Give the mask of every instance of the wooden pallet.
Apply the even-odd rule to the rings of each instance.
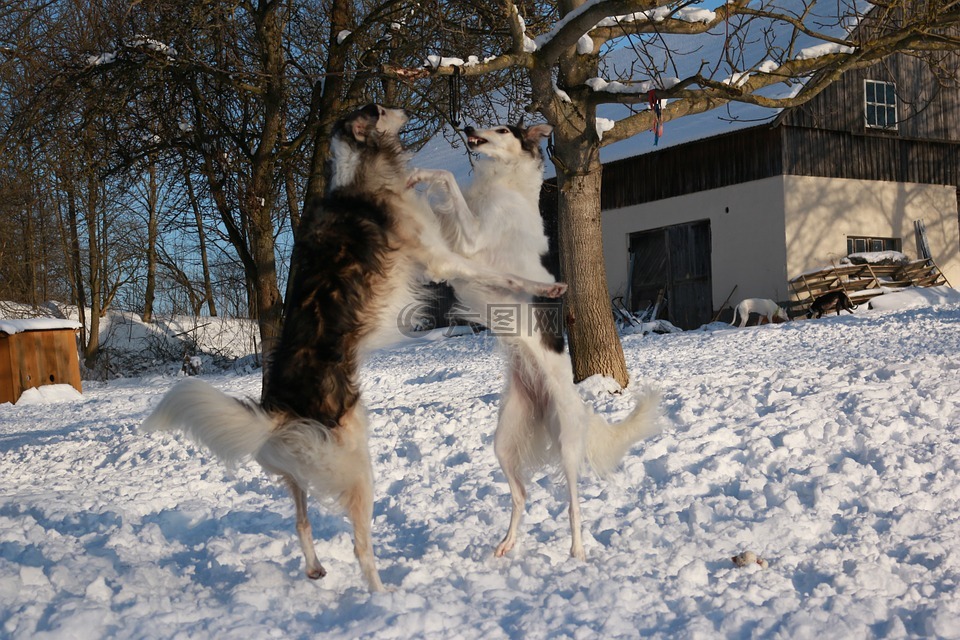
[[[787,311],[791,318],[805,315],[814,299],[827,293],[840,290],[844,291],[856,305],[892,290],[896,290],[914,286],[929,287],[950,284],[932,258],[916,260],[902,265],[847,265],[825,268],[814,272],[802,274],[789,281],[793,296],[788,306]]]

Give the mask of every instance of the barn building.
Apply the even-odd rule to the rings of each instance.
[[[735,116],[712,115],[713,128],[702,128],[692,140],[664,148],[647,143],[646,152],[604,163],[602,195],[604,253],[610,296],[622,296],[633,310],[644,308],[664,292],[662,316],[682,328],[694,328],[712,319],[729,296],[731,304],[751,296],[786,302],[790,297],[789,280],[802,273],[834,264],[852,252],[895,250],[918,256],[916,220],[924,223],[931,256],[950,283],[960,283],[960,223],[958,219],[958,187],[960,183],[960,88],[943,88],[925,62],[899,54],[874,67],[848,72],[805,105],[780,111],[763,122],[746,124]],[[666,123],[666,136],[683,135],[686,118]]]

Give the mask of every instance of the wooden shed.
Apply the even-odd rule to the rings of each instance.
[[[76,333],[80,326],[78,322],[53,318],[34,318],[18,320],[0,320],[0,403],[10,402],[15,404],[25,390],[43,385],[58,384],[69,384],[82,393]]]

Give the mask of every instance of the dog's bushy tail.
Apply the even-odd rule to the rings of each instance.
[[[611,424],[591,411],[589,430],[587,435],[586,456],[591,468],[600,476],[607,475],[617,467],[625,454],[635,442],[654,436],[661,432],[663,426],[659,407],[660,395],[652,389],[646,389],[640,393],[634,408],[628,417],[619,423]]]
[[[200,380],[190,379],[179,383],[167,393],[141,427],[147,431],[158,431],[181,430],[194,440],[211,450],[219,459],[230,465],[256,455],[270,437],[275,425],[273,419],[260,407],[231,397]]]

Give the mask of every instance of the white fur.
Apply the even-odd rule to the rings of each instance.
[[[342,160],[333,164],[330,179],[330,188],[334,189],[343,187],[351,182],[356,174],[360,166],[360,157],[352,152],[348,143],[339,137],[336,136],[332,138],[330,145],[331,153],[334,157],[342,158]]]
[[[370,529],[372,514],[372,474],[367,444],[365,413],[359,404],[344,418],[334,432],[314,421],[303,419],[291,420],[281,414],[271,415],[253,403],[244,403],[223,393],[201,380],[189,379],[179,383],[167,393],[142,426],[145,431],[181,430],[227,464],[233,464],[253,457],[265,471],[281,476],[291,490],[296,506],[298,536],[306,563],[306,574],[315,580],[326,574],[316,554],[306,510],[306,492],[323,499],[334,499],[347,514],[354,526],[355,552],[368,587],[375,592],[384,589],[375,565]]]
[[[278,411],[269,413],[253,403],[243,403],[198,380],[183,381],[168,393],[144,423],[145,430],[181,430],[211,450],[218,457],[230,464],[252,457],[267,471],[281,476],[290,489],[296,506],[297,531],[310,579],[322,578],[325,572],[316,555],[306,505],[307,491],[320,498],[337,500],[353,524],[355,553],[370,590],[383,590],[372,547],[373,477],[368,447],[366,411],[360,402],[348,409],[334,429],[304,417]],[[402,110],[379,108],[374,128],[371,117],[359,120],[352,130],[356,141],[371,135],[384,136],[384,144],[362,165],[361,155],[349,141],[335,136],[331,146],[334,154],[333,185],[338,190],[376,202],[397,217],[389,244],[392,249],[386,274],[373,293],[382,304],[364,320],[368,323],[358,346],[361,355],[401,337],[397,320],[404,303],[413,299],[413,283],[419,276],[439,280],[466,279],[480,290],[520,292],[557,297],[566,289],[548,277],[539,282],[501,272],[451,251],[427,201],[410,186],[410,175],[397,134],[408,118]],[[273,362],[274,367],[283,367],[283,362]]]
[[[194,440],[208,448],[220,459],[229,465],[254,457],[268,439],[275,426],[273,419],[258,406],[244,404],[224,394],[201,380],[192,378],[180,382],[165,396],[141,426],[145,431],[157,431],[179,428]]]
[[[787,313],[773,301],[768,299],[749,298],[740,302],[735,309],[731,324],[740,327],[744,327],[749,318],[750,313],[756,313],[767,319],[767,323],[772,323],[774,318],[785,321],[789,319]],[[738,313],[740,320],[737,324]]]
[[[584,460],[601,475],[612,471],[632,444],[659,431],[657,394],[645,391],[630,416],[619,424],[610,425],[581,400],[574,384],[571,364],[567,353],[558,353],[545,346],[536,327],[530,325],[529,306],[533,300],[528,294],[494,295],[469,280],[455,279],[452,283],[460,299],[491,326],[490,306],[505,303],[521,304],[519,336],[499,336],[507,359],[507,372],[495,437],[495,451],[510,486],[513,507],[508,532],[496,550],[497,557],[506,554],[514,546],[526,496],[525,481],[530,472],[546,464],[557,464],[565,477],[568,489],[572,543],[570,555],[584,560],[577,478]],[[539,259],[549,249],[538,207],[542,176],[542,160],[524,151],[515,135],[504,127],[467,134],[487,141],[475,149],[487,156],[477,163],[474,181],[461,198],[453,175],[443,171],[415,171],[416,178],[442,190],[443,200],[434,207],[444,223],[447,239],[458,252],[488,266],[536,280],[553,279]],[[538,143],[550,130],[544,124],[526,131]]]

